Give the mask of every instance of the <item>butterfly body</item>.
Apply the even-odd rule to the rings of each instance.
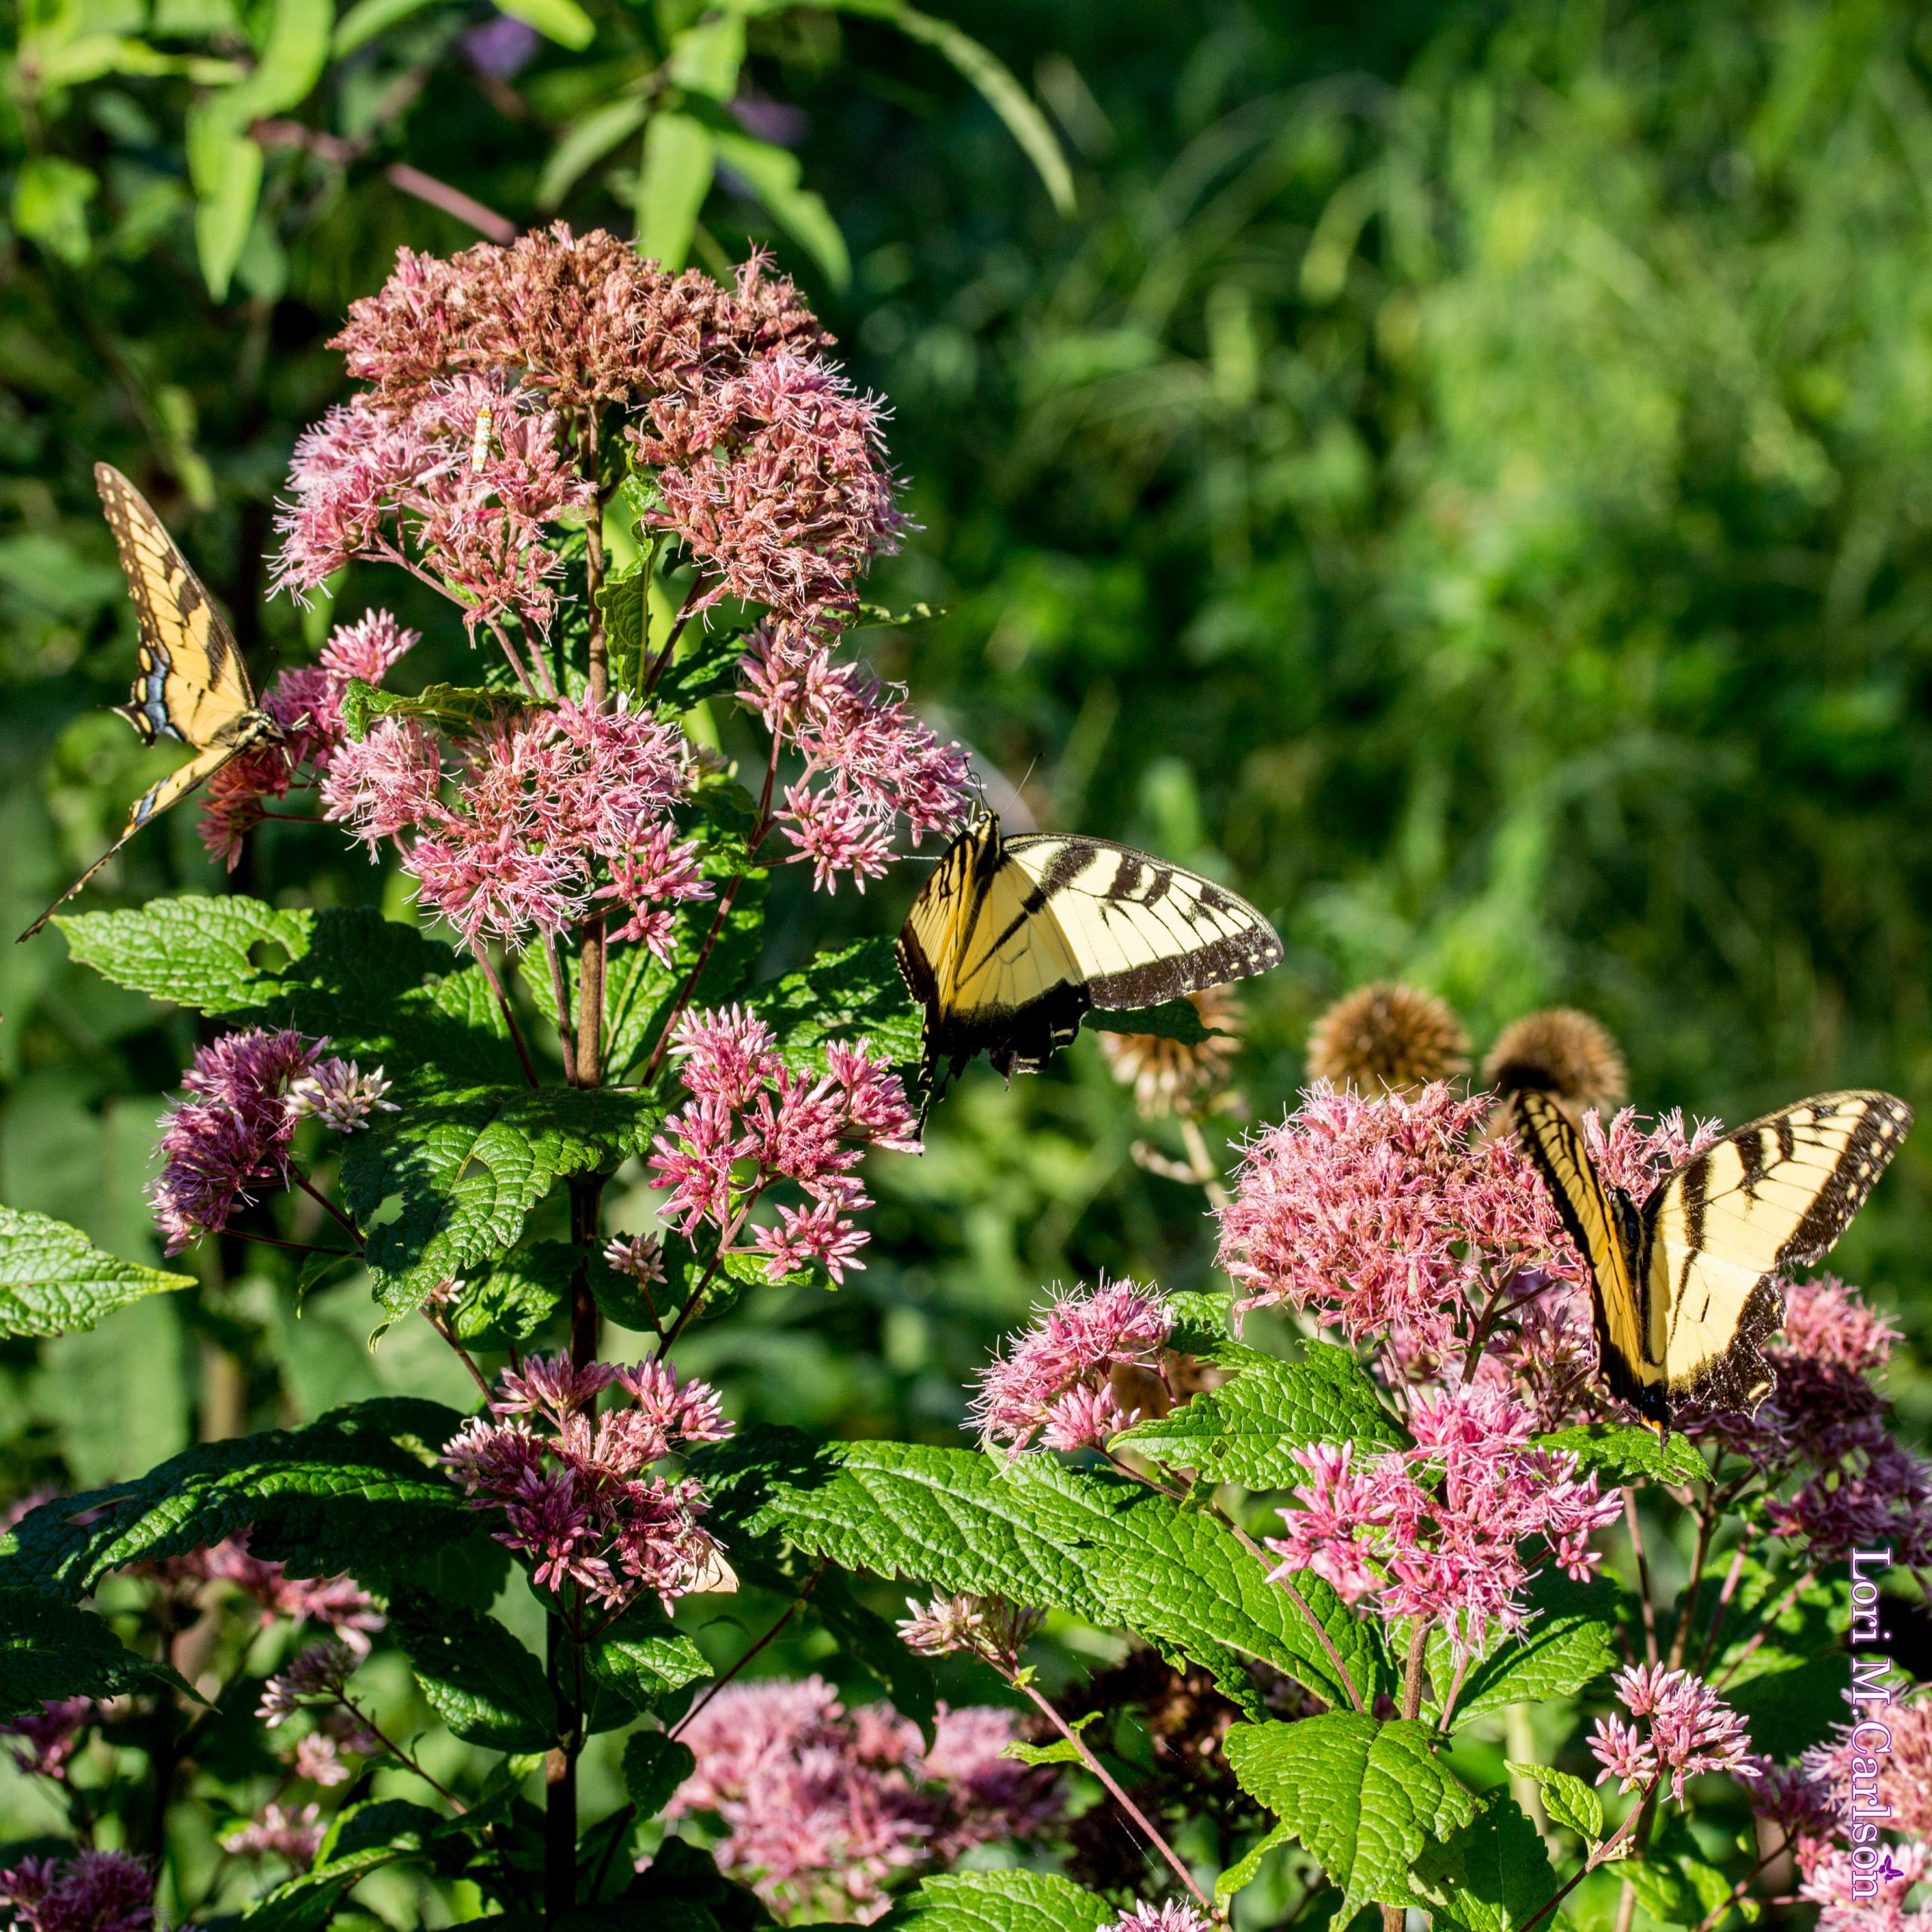
[[[1110,841],[1043,835],[1004,837],[995,817],[980,817],[949,848],[915,900],[897,941],[897,961],[909,991],[926,1010],[924,1045],[928,1085],[942,1062],[955,1075],[982,1050],[1001,1074],[1036,1070],[1074,1037],[1089,1008],[1140,1009],[1266,970],[1283,957],[1280,940],[1256,909],[1214,881]]]
[[[233,633],[151,507],[125,477],[108,465],[97,464],[94,476],[137,613],[140,632],[138,669],[127,704],[115,707],[148,745],[165,737],[190,746],[197,755],[149,789],[132,807],[127,824],[112,845],[20,937],[29,938],[137,832],[242,752],[282,740],[281,728],[257,704]]]
[[[1522,1143],[1540,1172],[1592,1279],[1601,1376],[1611,1392],[1666,1432],[1682,1410],[1698,1404],[1749,1411],[1769,1391],[1774,1379],[1761,1349],[1784,1319],[1778,1275],[1823,1259],[1865,1201],[1912,1124],[1911,1108],[1888,1094],[1850,1090],[1818,1095],[1739,1128],[1692,1157],[1638,1203],[1601,1178],[1581,1135],[1551,1093],[1527,1088],[1510,1096]]]

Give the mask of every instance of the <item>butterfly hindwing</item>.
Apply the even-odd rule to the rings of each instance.
[[[1783,1309],[1776,1275],[1823,1259],[1864,1202],[1910,1126],[1911,1109],[1888,1094],[1852,1090],[1814,1097],[1745,1125],[1715,1142],[1663,1182],[1644,1204],[1644,1274],[1652,1303],[1660,1315],[1657,1361],[1673,1404],[1694,1400],[1747,1407],[1770,1386],[1761,1346],[1781,1324]]]
[[[1039,835],[1003,839],[995,819],[979,819],[949,848],[912,906],[898,942],[900,965],[909,989],[925,1008],[927,1075],[942,1061],[957,1069],[983,1050],[1001,1072],[1036,1069],[1075,1035],[1090,1007],[1139,1008],[1266,970],[1282,957],[1279,939],[1255,909],[1214,882],[1125,847],[1099,840]]]
[[[255,745],[277,742],[281,734],[272,719],[257,708],[234,635],[151,507],[126,478],[109,465],[97,464],[94,476],[137,616],[139,670],[126,706],[116,707],[148,744],[168,737],[192,747],[198,755],[150,789],[134,805],[122,835],[20,937],[30,938],[145,825],[191,792],[238,753]]]
[[[1552,1096],[1538,1089],[1513,1093],[1510,1103],[1522,1143],[1543,1177],[1564,1226],[1587,1266],[1592,1282],[1601,1372],[1613,1393],[1647,1411],[1655,1407],[1658,1373],[1647,1361],[1646,1311],[1636,1251],[1636,1217],[1627,1198],[1604,1185],[1577,1130]]]

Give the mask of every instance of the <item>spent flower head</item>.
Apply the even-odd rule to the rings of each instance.
[[[896,1626],[901,1639],[915,1652],[934,1656],[964,1651],[1008,1672],[1017,1669],[1023,1651],[1044,1621],[1044,1613],[997,1597],[961,1593],[935,1596],[922,1604],[916,1598],[906,1599],[910,1615]]]
[[[0,1872],[0,1905],[11,1908],[13,1924],[22,1932],[152,1932],[156,1923],[153,1903],[154,1878],[145,1861],[115,1850],[81,1850],[69,1859],[29,1857]]]

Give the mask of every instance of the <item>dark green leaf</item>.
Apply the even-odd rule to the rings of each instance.
[[[656,1709],[659,1700],[672,1690],[712,1675],[710,1666],[691,1640],[672,1623],[654,1598],[635,1604],[608,1629],[585,1644],[583,1665],[591,1682],[604,1693],[593,1719],[593,1729],[609,1729]]]
[[[558,1180],[574,1174],[613,1171],[624,1158],[647,1146],[659,1109],[648,1096],[623,1091],[497,1087],[469,1089],[406,1105],[399,1113],[382,1116],[349,1141],[341,1160],[344,1201],[368,1232],[365,1258],[382,1304],[395,1315],[411,1312],[443,1282],[506,1251],[520,1236],[526,1217]]]
[[[1249,1710],[1258,1706],[1247,1665],[1257,1658],[1292,1675],[1332,1703],[1350,1703],[1343,1668],[1365,1704],[1393,1684],[1377,1632],[1349,1613],[1319,1577],[1303,1576],[1293,1592],[1267,1582],[1264,1567],[1219,1523],[1122,1478],[1074,1469],[1043,1456],[1009,1460],[972,1451],[880,1441],[814,1446],[792,1432],[761,1427],[694,1459],[728,1530],[783,1534],[798,1547],[848,1567],[926,1581],[942,1590],[1000,1594],[1024,1603],[1064,1607],[1093,1623],[1134,1629],[1168,1654],[1205,1664],[1225,1694]]]
[[[621,1765],[626,1789],[639,1818],[648,1821],[660,1814],[680,1784],[696,1770],[696,1760],[689,1747],[660,1732],[639,1731],[626,1740]]]
[[[394,692],[352,678],[346,690],[341,710],[348,736],[359,741],[374,723],[386,716],[427,720],[444,732],[458,735],[485,728],[522,712],[552,708],[548,700],[525,699],[493,689],[435,683],[414,695]]]
[[[1426,1847],[1469,1826],[1475,1814],[1473,1798],[1435,1755],[1432,1734],[1425,1724],[1408,1720],[1379,1721],[1363,1712],[1336,1710],[1295,1722],[1233,1726],[1224,1747],[1241,1787],[1275,1814],[1344,1891],[1343,1913],[1367,1903],[1426,1905],[1411,1881],[1411,1870]]]
[[[1427,1844],[1414,1866],[1419,1888],[1436,1901],[1431,1922],[1436,1928],[1461,1927],[1463,1932],[1519,1932],[1556,1894],[1558,1882],[1538,1831],[1507,1789],[1494,1789],[1476,1798],[1475,1816],[1445,1842]]]
[[[1504,1637],[1496,1650],[1469,1670],[1453,1714],[1459,1724],[1482,1712],[1516,1703],[1536,1703],[1574,1694],[1615,1666],[1618,1589],[1611,1580],[1600,1576],[1580,1584],[1552,1568],[1538,1574],[1528,1589],[1534,1613],[1520,1636]],[[1448,1681],[1439,1666],[1432,1666],[1440,1688]]]
[[[826,1570],[806,1598],[807,1609],[838,1642],[844,1653],[879,1679],[896,1711],[918,1725],[931,1745],[938,1698],[937,1683],[931,1661],[907,1647],[893,1624],[863,1604],[848,1579],[835,1571]]]
[[[822,1073],[826,1066],[825,1046],[834,1040],[853,1045],[866,1040],[873,1055],[899,1065],[916,1062],[921,1054],[923,1014],[911,1000],[898,969],[893,940],[878,936],[819,955],[808,967],[753,989],[747,1002],[771,1027],[787,1063],[799,1072]]]
[[[451,1327],[457,1340],[472,1347],[491,1350],[522,1346],[529,1342],[568,1297],[573,1277],[583,1251],[564,1242],[527,1243],[497,1260],[475,1267],[463,1279],[464,1287],[450,1315]]]
[[[1195,1004],[1183,996],[1144,1009],[1124,1011],[1090,1008],[1083,1017],[1083,1023],[1091,1029],[1119,1034],[1154,1036],[1185,1045],[1197,1045],[1218,1035],[1205,1026]]]
[[[1847,1721],[1845,1699],[1849,1667],[1844,1654],[1834,1652],[1814,1657],[1792,1668],[1756,1676],[1724,1688],[1724,1698],[1747,1721],[1754,1750],[1779,1762],[1790,1762],[1810,1747],[1822,1742],[1835,1727]]]
[[[163,1687],[194,1697],[192,1689],[171,1666],[130,1652],[103,1619],[57,1597],[26,1589],[0,1588],[0,1720],[37,1709],[44,1703],[80,1697],[101,1699]]]
[[[509,1632],[494,1620],[411,1591],[391,1597],[389,1627],[411,1661],[426,1700],[454,1734],[469,1743],[508,1753],[546,1750],[557,1741],[558,1718],[542,1665]]]
[[[1577,1833],[1592,1848],[1603,1839],[1604,1822],[1601,1800],[1595,1789],[1571,1774],[1537,1764],[1509,1761],[1506,1767],[1512,1774],[1534,1780],[1540,1789],[1544,1809],[1554,1823]]]
[[[1286,1487],[1305,1479],[1306,1473],[1292,1458],[1295,1447],[1315,1441],[1354,1441],[1364,1447],[1404,1446],[1408,1438],[1352,1355],[1342,1347],[1310,1343],[1303,1361],[1291,1364],[1229,1341],[1215,1346],[1215,1364],[1233,1371],[1232,1379],[1193,1397],[1166,1416],[1139,1423],[1115,1438],[1115,1446],[1124,1446],[1170,1466],[1190,1469],[1210,1481],[1235,1482],[1255,1489]]]
[[[1018,1870],[946,1873],[928,1877],[881,1923],[884,1932],[1095,1932],[1118,1915],[1114,1906],[1054,1874]]]
[[[432,1404],[380,1401],[336,1413],[300,1431],[273,1432],[196,1445],[131,1481],[47,1503],[29,1512],[0,1539],[0,1586],[38,1585],[74,1600],[91,1593],[105,1574],[134,1562],[180,1555],[253,1526],[252,1552],[266,1559],[286,1561],[296,1574],[327,1577],[348,1571],[380,1583],[385,1557],[406,1551],[414,1558],[469,1534],[474,1524],[459,1493],[438,1470],[399,1438],[429,1429],[440,1442],[454,1433],[462,1418]]]
[[[678,1837],[665,1838],[648,1867],[635,1878],[621,1895],[627,1909],[614,1920],[618,1928],[666,1927],[668,1932],[765,1932],[776,1923],[755,1893],[721,1875],[710,1854]]]
[[[1582,1468],[1600,1472],[1618,1485],[1649,1481],[1678,1485],[1706,1481],[1709,1473],[1706,1462],[1687,1438],[1678,1433],[1663,1441],[1649,1429],[1592,1423],[1537,1438],[1538,1447],[1575,1455]]]
[[[43,1337],[92,1328],[114,1311],[154,1294],[194,1287],[194,1278],[122,1261],[95,1247],[82,1232],[44,1215],[0,1206],[0,1334]]]
[[[746,632],[728,629],[705,631],[688,626],[671,663],[660,676],[651,694],[651,702],[662,713],[681,715],[706,700],[734,688],[739,681],[739,665],[744,655]]]

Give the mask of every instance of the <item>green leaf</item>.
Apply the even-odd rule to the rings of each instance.
[[[257,959],[294,961],[309,949],[314,915],[303,911],[281,911],[247,897],[183,897],[154,900],[131,911],[57,915],[53,921],[65,935],[72,957],[115,983],[211,1014],[237,1011],[257,1002],[268,968]]]
[[[591,1251],[555,1241],[525,1244],[496,1261],[481,1265],[464,1278],[464,1288],[451,1313],[450,1326],[457,1340],[470,1346],[491,1350],[521,1346],[538,1332],[567,1297],[580,1260]]]
[[[587,1676],[605,1694],[592,1724],[598,1730],[611,1728],[655,1709],[659,1700],[676,1689],[712,1675],[710,1665],[690,1638],[675,1627],[654,1598],[635,1604],[605,1632],[585,1645],[582,1659]]]
[[[608,1922],[618,1932],[641,1927],[664,1927],[666,1932],[768,1932],[776,1923],[754,1892],[722,1876],[710,1854],[677,1836],[665,1838],[648,1868],[628,1884]]]
[[[334,0],[273,0],[268,38],[252,70],[219,98],[239,128],[258,118],[284,112],[300,105],[315,88],[328,63],[334,24]]]
[[[194,1287],[194,1278],[122,1261],[97,1248],[80,1231],[46,1216],[0,1206],[0,1334],[43,1338],[92,1328],[111,1313],[151,1295]]]
[[[79,1697],[102,1699],[164,1687],[194,1697],[196,1694],[173,1667],[140,1656],[126,1648],[104,1619],[57,1598],[26,1588],[0,1588],[0,1721],[39,1707],[42,1703]]]
[[[880,1923],[883,1932],[1095,1932],[1118,1915],[1115,1907],[1057,1875],[1020,1870],[943,1873],[928,1877]]]
[[[887,20],[914,41],[930,46],[949,63],[986,100],[1038,172],[1056,209],[1063,217],[1072,218],[1076,207],[1072,178],[1057,139],[1048,122],[1011,71],[990,51],[952,23],[925,14],[897,0],[835,0],[841,11]]]
[[[1475,1814],[1472,1797],[1434,1753],[1432,1732],[1419,1721],[1379,1721],[1361,1712],[1333,1710],[1295,1722],[1233,1726],[1224,1741],[1227,1757],[1242,1788],[1273,1813],[1343,1890],[1343,1915],[1370,1903],[1406,1906],[1429,1903],[1411,1884],[1410,1871],[1426,1847],[1469,1825]]]
[[[1079,1746],[1071,1739],[1062,1738],[1045,1746],[1035,1746],[1015,1739],[1003,1747],[1000,1756],[1035,1767],[1060,1764],[1080,1764],[1085,1761]],[[1077,1734],[1098,1720],[1102,1714],[1095,1710],[1073,1721],[1069,1727]]]
[[[386,1558],[407,1552],[411,1560],[469,1534],[474,1524],[460,1493],[429,1459],[463,1421],[455,1412],[429,1402],[386,1398],[333,1412],[309,1427],[199,1444],[131,1481],[55,1500],[30,1512],[0,1538],[0,1587],[37,1585],[75,1601],[91,1593],[105,1575],[131,1563],[178,1555],[252,1526],[251,1552],[267,1560],[286,1561],[295,1574],[324,1577],[348,1571],[379,1586]]]
[[[648,1821],[660,1814],[678,1787],[696,1770],[696,1758],[688,1746],[660,1732],[639,1731],[626,1740],[622,1761],[622,1773],[626,1792],[639,1819]]]
[[[1579,1584],[1557,1571],[1546,1570],[1534,1579],[1527,1593],[1535,1611],[1520,1635],[1505,1638],[1496,1650],[1470,1669],[1458,1697],[1453,1717],[1457,1723],[1514,1703],[1534,1703],[1574,1694],[1617,1665],[1617,1610],[1620,1592],[1613,1580],[1600,1576]]]
[[[499,0],[500,11],[521,20],[551,41],[574,51],[589,48],[595,37],[595,22],[574,0]]]
[[[411,1591],[391,1598],[389,1627],[410,1660],[426,1699],[452,1734],[467,1743],[506,1752],[543,1752],[558,1741],[558,1715],[542,1663],[496,1620]]]
[[[1072,1469],[1044,1456],[1009,1460],[968,1451],[886,1441],[815,1446],[790,1430],[760,1427],[692,1459],[727,1529],[783,1535],[799,1548],[849,1567],[924,1581],[943,1591],[999,1594],[1023,1603],[1065,1608],[1097,1625],[1125,1625],[1174,1658],[1184,1656],[1210,1669],[1225,1694],[1249,1711],[1259,1709],[1247,1665],[1257,1658],[1291,1674],[1332,1703],[1351,1702],[1340,1673],[1345,1666],[1364,1705],[1395,1684],[1378,1633],[1349,1614],[1319,1577],[1298,1578],[1296,1594],[1266,1581],[1265,1568],[1218,1522],[1121,1477]]]
[[[186,144],[191,179],[196,192],[195,228],[198,256],[208,292],[217,302],[225,300],[254,219],[264,168],[260,146],[242,133],[223,97],[218,94],[189,109],[186,122]]]
[[[437,0],[357,0],[337,24],[331,48],[335,58],[342,59],[372,38],[432,5],[437,4]]]
[[[921,1052],[923,1015],[909,998],[897,968],[894,940],[877,936],[820,955],[808,967],[752,989],[746,1004],[773,1029],[785,1061],[797,1072],[822,1073],[826,1067],[826,1044],[834,1040],[852,1044],[866,1041],[873,1055],[901,1065],[918,1060]]]
[[[1149,1008],[1123,1011],[1091,1008],[1082,1016],[1082,1023],[1091,1029],[1128,1035],[1152,1035],[1187,1045],[1196,1045],[1221,1035],[1206,1027],[1195,1005],[1186,998],[1177,998]]]
[[[1848,1666],[1841,1652],[1815,1657],[1792,1669],[1776,1671],[1726,1687],[1724,1699],[1747,1721],[1754,1749],[1780,1762],[1788,1762],[1825,1739],[1835,1726],[1845,1722],[1845,1697]]]
[[[744,654],[744,631],[722,627],[697,633],[688,628],[669,665],[660,675],[650,694],[651,703],[663,715],[682,715],[708,699],[735,688],[739,679],[738,666]]]
[[[878,1678],[896,1711],[918,1725],[930,1746],[933,1740],[937,1695],[937,1681],[931,1661],[906,1646],[893,1624],[864,1604],[846,1576],[828,1569],[820,1578],[806,1600],[807,1610],[838,1644],[843,1652]]]
[[[398,1799],[379,1799],[346,1805],[335,1816],[310,1871],[291,1879],[244,1911],[238,1922],[253,1932],[321,1932],[356,1884],[370,1873],[406,1859],[420,1859],[441,1843],[447,1848],[461,1829],[462,1821],[448,1822],[426,1807]]]
[[[1537,1438],[1537,1447],[1575,1455],[1582,1468],[1600,1472],[1619,1484],[1649,1481],[1678,1485],[1707,1481],[1710,1472],[1706,1461],[1687,1438],[1678,1433],[1661,1442],[1657,1433],[1645,1428],[1592,1423]]]
[[[546,158],[534,195],[537,207],[546,211],[555,208],[586,172],[643,126],[650,105],[644,96],[632,94],[607,102],[583,115],[572,124]],[[602,605],[611,589],[608,583],[598,600]]]
[[[1617,1869],[1647,1912],[1665,1924],[1697,1924],[1730,1897],[1731,1886],[1721,1873],[1706,1862],[1700,1846],[1681,1814],[1672,1814],[1660,1823],[1644,1858],[1621,1862]]]
[[[20,165],[15,181],[12,204],[12,217],[17,230],[60,260],[75,267],[86,262],[92,247],[87,220],[87,207],[99,192],[100,181],[91,170],[62,158],[44,155],[29,157]]]
[[[1248,1848],[1238,1861],[1217,1875],[1213,1893],[1217,1906],[1225,1908],[1229,1900],[1256,1878],[1266,1857],[1281,1845],[1292,1841],[1292,1835],[1284,1827],[1278,1825]]]
[[[1554,1897],[1559,1886],[1540,1835],[1507,1789],[1494,1789],[1477,1798],[1474,1817],[1445,1842],[1428,1844],[1416,1863],[1415,1874],[1421,1889],[1435,1900],[1431,1924],[1436,1928],[1460,1927],[1463,1932],[1519,1932]]]
[[[738,131],[715,130],[712,135],[718,161],[732,169],[795,242],[807,253],[835,290],[844,292],[851,281],[851,260],[844,238],[822,197],[801,186],[801,165],[797,155]]]
[[[344,1202],[368,1232],[365,1257],[381,1304],[395,1315],[411,1312],[444,1281],[461,1277],[471,1266],[503,1254],[518,1240],[527,1217],[558,1179],[575,1174],[614,1171],[626,1156],[642,1150],[662,1113],[661,1103],[645,1094],[619,1091],[488,1086],[445,1094],[378,1118],[348,1142],[341,1160]]]
[[[469,734],[522,713],[551,709],[550,700],[530,699],[483,687],[458,686],[445,682],[434,683],[414,694],[390,691],[358,678],[349,680],[342,704],[343,720],[350,737],[361,740],[374,723],[385,717],[414,718],[429,721],[441,730],[455,735]]]
[[[1532,1780],[1539,1786],[1545,1809],[1552,1822],[1577,1833],[1592,1850],[1603,1838],[1605,1822],[1598,1791],[1574,1775],[1550,1767],[1509,1760],[1506,1767],[1513,1775]]]
[[[1407,1435],[1384,1407],[1371,1381],[1348,1350],[1324,1343],[1309,1343],[1303,1360],[1291,1365],[1229,1341],[1216,1345],[1216,1364],[1234,1371],[1232,1380],[1193,1397],[1166,1416],[1140,1422],[1115,1438],[1115,1447],[1126,1447],[1169,1466],[1189,1468],[1211,1481],[1232,1481],[1254,1489],[1284,1488],[1305,1479],[1305,1472],[1292,1457],[1296,1447],[1317,1441],[1355,1441],[1364,1447],[1405,1446]]]
[[[642,162],[636,190],[637,246],[639,253],[672,273],[683,268],[715,170],[715,152],[712,132],[693,116],[662,107],[652,115],[645,131]]]

